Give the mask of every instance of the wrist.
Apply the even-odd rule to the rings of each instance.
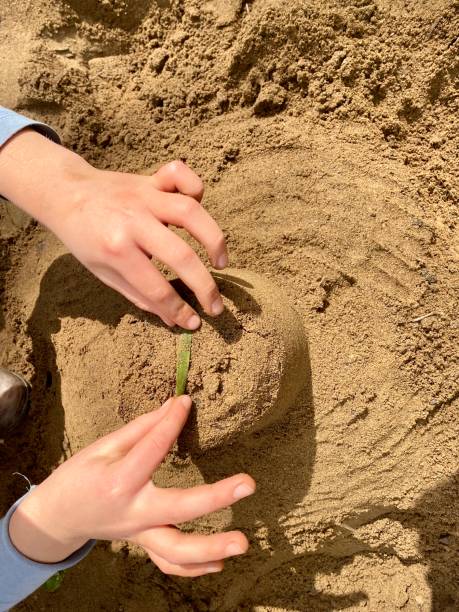
[[[68,201],[81,181],[91,174],[97,171],[78,155],[60,145],[56,144],[32,129],[26,129],[13,136],[0,150],[0,193],[34,218],[51,229],[57,219],[63,215]]]
[[[62,562],[83,546],[88,540],[70,533],[61,525],[57,513],[53,516],[52,508],[41,507],[38,486],[31,494],[24,499],[11,515],[8,528],[11,542],[16,550],[21,554],[34,562],[50,564]]]

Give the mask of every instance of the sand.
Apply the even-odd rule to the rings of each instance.
[[[68,440],[73,452],[85,447],[89,440],[158,407],[174,394],[176,377],[176,356],[181,330],[172,331],[158,320],[132,308],[127,309],[123,299],[114,305],[110,291],[101,291],[100,285],[71,257],[65,255],[53,263],[41,285],[40,299],[45,316],[61,321],[60,329],[51,331],[40,316],[29,328],[36,347],[35,356],[44,355],[47,362],[41,367],[50,373],[51,385],[58,377]],[[306,338],[301,319],[274,284],[255,273],[244,270],[230,269],[215,277],[225,304],[225,313],[217,320],[204,315],[202,327],[192,337],[192,356],[187,389],[194,401],[192,413],[179,442],[180,454],[200,455],[204,451],[242,438],[243,434],[258,431],[281,418],[303,390],[311,384]],[[74,319],[74,290],[82,295],[90,308]],[[202,313],[195,300],[181,285],[175,283],[178,290]],[[70,314],[73,319],[62,321],[64,313]],[[65,296],[60,293],[60,287],[66,287]]]
[[[228,239],[232,267],[255,272],[276,287],[256,297],[261,313],[242,315],[235,301],[225,298],[228,310],[243,326],[236,343],[224,338],[206,321],[196,344],[190,380],[196,398],[194,423],[157,475],[158,484],[187,486],[247,470],[258,482],[257,496],[187,527],[207,532],[222,528],[241,528],[252,542],[248,555],[228,563],[223,574],[190,581],[163,576],[139,550],[121,543],[98,545],[92,556],[68,573],[58,593],[38,592],[18,607],[22,610],[222,611],[293,612],[314,610],[451,611],[458,609],[459,320],[458,143],[458,45],[459,5],[453,1],[261,1],[245,2],[149,0],[78,1],[36,0],[0,7],[1,102],[54,124],[67,144],[99,167],[147,173],[171,158],[183,158],[201,174],[207,185],[204,204],[220,223]],[[10,206],[1,206],[1,362],[28,377],[34,386],[32,411],[25,430],[1,446],[0,510],[23,491],[23,482],[10,474],[19,470],[37,483],[60,461],[167,394],[173,384],[176,337],[85,272],[53,236]],[[270,365],[265,345],[276,347],[283,326],[273,326],[269,299],[278,310],[282,299],[297,313],[297,334],[308,341],[300,380],[287,362],[294,388],[282,404],[262,400],[252,385],[265,371],[253,353]],[[226,388],[241,378],[258,401],[227,396]],[[210,370],[200,346],[215,349],[216,361]],[[270,333],[259,335],[266,314]],[[282,375],[268,380],[281,388]]]
[[[223,274],[216,274],[216,281],[225,304],[225,312],[216,320],[206,316],[200,330],[193,334],[187,390],[193,397],[193,411],[179,441],[180,452],[197,456],[210,449],[242,439],[244,434],[259,431],[281,418],[303,390],[311,385],[306,339],[301,319],[275,285],[256,273],[229,268]],[[154,409],[174,393],[176,375],[174,353],[180,349],[180,331],[174,335],[168,329],[130,319],[122,321],[119,327],[120,336],[114,335],[114,346],[129,346],[130,355],[122,354],[118,369],[122,374],[118,383],[119,413],[125,422]],[[188,301],[197,307],[196,300],[189,296]],[[163,375],[164,363],[169,371]]]

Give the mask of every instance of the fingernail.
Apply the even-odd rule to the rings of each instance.
[[[226,548],[226,554],[229,556],[239,555],[243,553],[244,552],[239,543],[235,542],[231,542]]]
[[[213,303],[211,307],[211,311],[213,315],[218,315],[222,313],[224,309],[224,305],[222,300],[219,296]]]
[[[225,253],[218,258],[218,259],[216,263],[216,268],[218,269],[222,269],[228,266],[228,255]]]
[[[198,329],[201,323],[200,317],[198,315],[194,314],[188,320],[186,324],[187,328],[191,330],[195,330]]]
[[[183,395],[178,398],[184,408],[188,410],[191,406],[192,402],[191,398],[187,395]]]
[[[255,489],[250,485],[246,483],[242,483],[237,486],[234,491],[233,494],[235,500],[239,500],[248,496],[254,493]]]

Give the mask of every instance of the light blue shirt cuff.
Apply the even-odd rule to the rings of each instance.
[[[4,518],[0,520],[0,612],[5,612],[32,593],[52,576],[58,572],[69,568],[75,565],[89,553],[95,544],[94,540],[88,541],[84,546],[62,562],[53,564],[44,564],[35,562],[22,555],[13,545],[9,536],[9,522],[13,512],[30,491],[12,506]]]
[[[45,124],[28,118],[15,112],[0,106],[0,147],[2,147],[10,138],[23,129],[28,128],[32,128],[60,145],[60,139],[57,133],[51,128]]]

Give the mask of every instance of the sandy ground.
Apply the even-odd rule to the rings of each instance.
[[[205,203],[227,234],[234,267],[255,270],[275,282],[278,293],[295,306],[308,340],[308,363],[292,374],[305,381],[297,398],[260,431],[238,437],[220,447],[172,455],[157,478],[164,485],[209,482],[236,471],[248,471],[258,480],[258,495],[191,527],[207,531],[227,527],[243,529],[253,543],[247,556],[230,562],[222,575],[190,581],[163,576],[140,552],[122,543],[98,545],[92,556],[68,573],[60,590],[52,595],[41,590],[17,608],[21,610],[217,611],[300,612],[312,610],[451,611],[459,609],[458,411],[459,263],[458,199],[459,89],[459,2],[451,0],[238,1],[150,0],[17,0],[0,7],[0,102],[53,124],[67,145],[100,167],[147,173],[173,157],[187,160],[207,182]],[[24,431],[1,445],[0,511],[24,490],[23,482],[10,474],[18,470],[38,482],[61,460],[124,421],[118,405],[150,403],[167,388],[154,378],[159,368],[165,381],[171,365],[144,335],[156,323],[87,274],[53,236],[7,204],[1,208],[0,352],[2,363],[26,375],[34,384],[32,412]],[[209,406],[224,400],[223,386],[210,379],[205,384]],[[246,376],[257,375],[256,365],[245,359]]]

